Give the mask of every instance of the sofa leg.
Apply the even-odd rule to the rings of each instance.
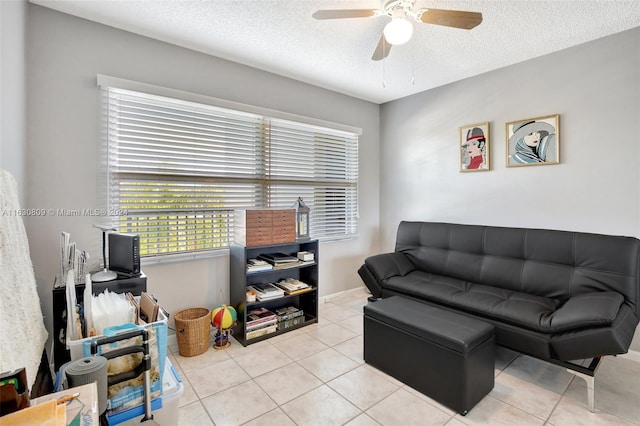
[[[580,377],[586,381],[587,388],[587,392],[589,411],[595,412],[595,398],[594,394],[595,390],[594,388],[595,382],[595,377],[585,374],[567,369],[567,371],[579,377]]]
[[[595,412],[595,375],[603,357],[602,356],[593,358],[588,368],[580,365],[569,362],[553,362],[566,367],[567,371],[578,377],[580,377],[586,381],[587,389],[588,404],[590,412]]]

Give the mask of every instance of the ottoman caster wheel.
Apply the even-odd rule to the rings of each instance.
[[[466,416],[468,414],[468,410],[466,410],[460,413],[462,416]]]

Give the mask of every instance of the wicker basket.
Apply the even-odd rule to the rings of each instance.
[[[180,355],[187,357],[199,355],[207,351],[209,345],[210,335],[210,311],[205,308],[191,308],[178,312],[175,316],[176,333]]]

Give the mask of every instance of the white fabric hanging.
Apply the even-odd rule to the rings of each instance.
[[[48,333],[45,328],[27,237],[22,217],[19,213],[20,209],[16,180],[9,172],[0,169],[0,343],[0,372],[9,371],[25,367],[30,390],[35,381]]]

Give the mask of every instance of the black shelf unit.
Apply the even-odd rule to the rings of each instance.
[[[237,325],[233,330],[233,336],[244,346],[251,344],[318,322],[318,289],[319,245],[317,240],[308,240],[291,243],[249,247],[236,244],[230,245],[230,302],[236,308],[238,315]],[[305,321],[301,324],[251,339],[246,339],[245,327],[247,311],[261,307],[272,310],[292,305],[304,311]],[[259,283],[275,283],[284,278],[294,278],[306,283],[313,288],[309,291],[293,295],[288,295],[265,301],[246,302],[246,293],[247,287]],[[295,265],[286,268],[255,272],[246,272],[247,259],[256,258],[261,254],[282,253],[295,256],[300,251],[314,252],[314,261]]]

